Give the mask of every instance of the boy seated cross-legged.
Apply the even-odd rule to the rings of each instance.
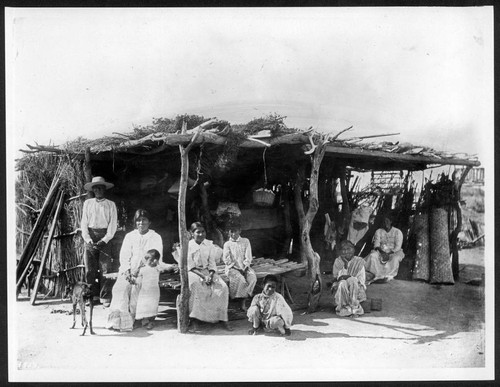
[[[272,330],[278,330],[283,335],[289,336],[291,333],[290,328],[292,324],[293,314],[291,309],[282,295],[276,292],[276,288],[278,284],[278,280],[276,276],[272,275],[267,275],[264,279],[264,285],[262,293],[258,294],[254,296],[250,306],[247,311],[248,320],[252,323],[252,327],[247,333],[251,335],[255,335],[264,328]]]

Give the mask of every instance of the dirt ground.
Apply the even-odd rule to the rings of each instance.
[[[203,324],[201,334],[181,334],[177,331],[173,294],[163,293],[155,328],[151,332],[139,327],[129,334],[104,329],[108,311],[101,304],[94,309],[94,335],[80,336],[82,329],[69,329],[72,321],[70,301],[40,300],[34,307],[23,297],[11,303],[9,311],[9,381],[51,381],[55,382],[102,381],[187,381],[210,382],[214,381],[371,380],[488,379],[492,372],[492,355],[485,327],[485,288],[483,284],[473,285],[466,282],[480,278],[484,272],[484,247],[460,251],[460,280],[454,285],[440,286],[414,281],[394,280],[385,284],[372,284],[367,288],[368,297],[382,299],[382,310],[367,313],[357,318],[342,318],[335,315],[331,302],[332,298],[325,290],[317,312],[306,315],[304,307],[307,278],[290,275],[287,280],[294,298],[294,323],[291,336],[284,337],[271,333],[248,337],[249,324],[240,313],[229,312],[234,331],[228,332],[217,325]],[[325,274],[325,283],[332,280]]]

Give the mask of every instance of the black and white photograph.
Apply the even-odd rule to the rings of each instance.
[[[495,379],[494,364],[494,10],[492,6],[408,7],[181,7],[175,8],[5,7],[6,155],[8,382],[271,382],[490,381]]]

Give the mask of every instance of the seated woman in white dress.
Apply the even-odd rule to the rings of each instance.
[[[112,289],[112,298],[108,320],[106,326],[109,329],[116,329],[122,331],[132,331],[136,315],[136,311],[138,307],[138,300],[141,290],[141,286],[137,283],[136,279],[140,265],[148,250],[154,249],[158,251],[160,255],[159,260],[161,263],[163,248],[162,239],[160,235],[149,228],[151,224],[150,215],[146,210],[140,209],[135,212],[134,221],[136,229],[126,234],[121,247],[120,254],[120,265],[118,277],[115,284]],[[164,264],[164,270],[175,270],[175,265]]]
[[[365,268],[366,272],[367,284],[382,279],[385,281],[390,281],[397,275],[400,263],[405,255],[402,250],[403,236],[402,232],[398,229],[392,226],[392,219],[387,214],[384,218],[384,227],[376,231],[373,240],[373,249],[366,258]]]
[[[216,258],[220,251],[220,247],[214,245],[212,241],[206,239],[206,232],[204,227],[200,222],[196,222],[191,225],[190,231],[193,237],[189,242],[188,247],[187,266],[190,292],[189,307],[189,315],[192,321],[191,331],[200,329],[195,320],[199,320],[211,323],[221,322],[224,328],[228,330],[233,330],[228,324],[228,306],[229,296],[228,285],[217,275]]]
[[[223,255],[223,260],[225,264],[225,272],[229,279],[229,295],[231,299],[241,298],[241,309],[247,311],[246,300],[252,296],[257,280],[256,274],[250,267],[252,260],[252,251],[250,241],[246,238],[240,237],[241,227],[238,222],[234,222],[229,225],[229,240],[224,244]]]

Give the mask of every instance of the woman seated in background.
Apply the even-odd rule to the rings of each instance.
[[[228,230],[229,232],[229,240],[224,244],[223,255],[223,260],[225,264],[225,272],[229,279],[229,295],[231,299],[241,298],[241,309],[245,311],[247,310],[246,302],[247,298],[251,297],[257,281],[256,273],[250,267],[252,260],[252,253],[250,241],[246,238],[240,237],[241,227],[238,221],[234,221],[229,224]]]
[[[365,313],[360,303],[366,300],[365,270],[364,266],[365,262],[363,258],[354,256],[355,247],[353,243],[348,240],[345,240],[340,243],[339,248],[340,256],[334,262],[332,272],[334,280],[331,290],[334,295],[337,315],[342,316],[351,316],[355,317]]]
[[[138,300],[141,290],[141,286],[136,280],[140,269],[141,263],[146,254],[149,250],[154,249],[160,253],[159,262],[161,262],[163,247],[161,236],[149,228],[151,224],[149,211],[138,209],[134,216],[134,224],[136,229],[128,233],[124,238],[120,252],[120,266],[117,280],[112,290],[112,298],[108,320],[106,327],[110,329],[116,329],[122,331],[132,331],[138,305]],[[175,265],[170,265],[162,263],[162,270],[175,270]],[[148,302],[146,297],[144,300]]]
[[[403,241],[403,235],[400,230],[392,226],[392,219],[389,215],[385,215],[383,221],[384,226],[376,231],[373,240],[373,249],[366,258],[365,268],[366,270],[367,284],[381,279],[386,282],[391,280],[397,275],[400,263],[405,255],[401,248]]]
[[[214,245],[212,241],[206,239],[206,232],[204,227],[200,222],[196,222],[191,225],[190,230],[192,237],[188,245],[187,266],[190,292],[189,307],[189,315],[192,320],[192,325],[191,330],[195,331],[199,329],[195,320],[199,320],[211,323],[220,322],[228,330],[233,330],[228,324],[228,304],[229,292],[226,283],[217,275],[216,256],[220,255],[220,247]]]

